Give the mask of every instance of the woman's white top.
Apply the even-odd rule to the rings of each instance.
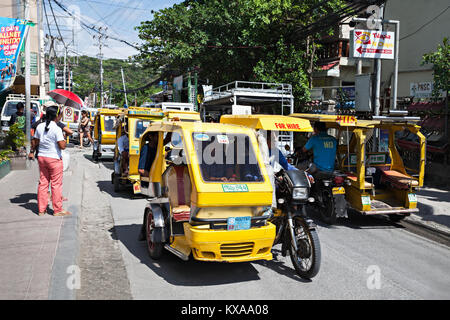
[[[34,138],[35,138],[40,140],[39,145],[39,152],[38,156],[60,159],[62,158],[61,151],[58,145],[57,141],[64,141],[64,138],[62,130],[54,121],[51,121],[48,128],[49,129],[46,133],[45,129],[46,123],[44,122],[38,125],[35,132]]]

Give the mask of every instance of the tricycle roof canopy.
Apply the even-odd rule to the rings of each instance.
[[[220,120],[221,123],[240,125],[254,129],[258,129],[280,131],[312,132],[313,130],[311,126],[310,121],[306,119],[296,118],[288,116],[274,115],[258,115],[223,115]]]

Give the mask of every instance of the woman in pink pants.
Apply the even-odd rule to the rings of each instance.
[[[46,213],[48,202],[48,191],[49,183],[51,182],[52,203],[54,212],[53,216],[63,216],[72,214],[62,208],[62,193],[63,165],[61,151],[66,148],[66,143],[61,128],[57,125],[55,121],[59,113],[59,107],[52,106],[47,108],[46,113],[46,122],[38,125],[33,140],[33,147],[39,146],[39,155],[38,160],[40,171],[40,177],[38,189],[38,208],[40,217]]]

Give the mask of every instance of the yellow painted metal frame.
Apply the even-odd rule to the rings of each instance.
[[[119,119],[120,123],[116,128],[115,153],[115,158],[118,158],[118,150],[117,139],[121,136],[123,128],[126,122],[128,124],[129,154],[129,173],[127,177],[135,187],[133,192],[140,193],[140,187],[135,185],[140,183],[140,176],[138,170],[140,147],[140,139],[134,136],[137,121],[139,120],[162,121],[165,116],[161,109],[155,108],[148,108],[132,107],[124,110]]]
[[[102,133],[102,141],[99,141],[100,144],[105,145],[114,145],[116,138],[116,131],[105,131],[104,116],[117,116],[124,112],[122,109],[114,109],[102,108],[98,110],[98,111],[94,119],[94,139],[97,140],[99,139],[99,126]]]
[[[252,215],[251,207],[269,206],[272,202],[272,188],[253,130],[240,126],[212,123],[173,121],[152,122],[141,137],[141,145],[145,136],[150,132],[159,132],[158,152],[151,168],[149,181],[153,183],[162,181],[162,175],[166,168],[164,149],[163,143],[164,133],[173,132],[179,133],[182,139],[192,188],[190,201],[191,211],[195,208],[207,211],[208,218],[221,218]],[[194,259],[205,261],[228,262],[238,262],[260,260],[272,260],[271,250],[275,237],[276,227],[269,222],[264,226],[251,228],[247,230],[234,231],[210,229],[208,224],[195,225],[183,222],[184,236],[172,236],[170,246],[187,256],[192,252]],[[263,182],[247,182],[248,192],[224,192],[222,185],[236,183],[205,182],[202,178],[193,139],[193,134],[198,132],[207,133],[221,133],[246,134],[249,138],[255,152],[264,180]],[[243,255],[226,254],[222,246],[251,247],[251,253]]]
[[[229,124],[241,125],[248,128],[275,131],[285,131],[308,132],[312,132],[313,130],[311,124],[309,120],[301,119],[288,116],[276,115],[256,114],[254,115],[223,115],[220,119],[220,123]]]
[[[417,202],[409,202],[408,193],[414,193],[415,189],[423,186],[425,168],[426,150],[426,139],[420,131],[420,127],[413,122],[394,121],[384,122],[381,120],[356,120],[354,124],[350,126],[339,123],[337,115],[301,114],[290,114],[290,116],[297,117],[314,121],[320,121],[326,123],[328,128],[335,128],[342,132],[348,130],[354,133],[354,136],[350,142],[349,149],[357,154],[356,175],[356,181],[352,181],[351,185],[346,187],[346,198],[353,208],[368,214],[372,211],[370,204],[363,205],[362,201],[362,197],[368,197],[372,200],[384,200],[393,199],[402,205],[395,208],[400,213],[404,210],[417,209]],[[418,187],[410,186],[409,190],[402,190],[390,189],[386,192],[373,195],[372,190],[372,185],[369,189],[365,180],[366,163],[362,160],[366,158],[365,149],[365,141],[368,130],[377,129],[375,128],[387,130],[389,134],[389,155],[391,159],[390,170],[397,171],[418,182]],[[407,174],[403,161],[395,145],[395,132],[405,129],[405,128],[418,136],[420,141],[420,152],[419,175],[417,179]],[[338,153],[345,155],[342,157],[338,155],[339,159],[344,159],[339,164],[341,170],[347,171],[343,165],[347,152],[347,148],[338,148]]]
[[[172,132],[177,131],[181,133],[183,141],[184,150],[186,150],[188,166],[192,182],[193,188],[191,196],[191,203],[197,207],[243,206],[268,205],[272,204],[272,189],[256,139],[254,131],[244,127],[214,123],[188,122],[172,122],[164,121],[159,123],[152,123],[147,129],[141,138],[148,132],[153,131],[159,132],[159,147],[156,159],[151,167],[150,176],[150,182],[161,182],[161,176],[165,169],[164,152],[162,144],[163,136],[163,132]],[[227,184],[243,184],[241,183],[227,183],[205,182],[202,177],[192,136],[193,132],[232,133],[239,133],[248,135],[256,155],[264,181],[262,182],[246,182],[249,192],[224,193],[222,185]]]

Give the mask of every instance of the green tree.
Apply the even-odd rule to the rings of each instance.
[[[433,64],[433,80],[434,84],[433,89],[433,96],[435,99],[439,98],[441,89],[444,93],[448,93],[450,86],[450,45],[447,37],[443,39],[443,45],[439,44],[435,52],[429,53],[423,55],[422,65],[427,64]]]
[[[123,86],[121,72],[121,68],[123,68],[127,91],[129,93],[127,97],[129,105],[134,105],[134,99],[135,95],[133,90],[140,88],[158,78],[146,69],[138,62],[132,59],[125,60],[115,59],[105,59],[103,62],[103,91],[107,93],[113,85],[113,93],[111,103],[122,106],[125,101],[123,90]],[[100,76],[99,72],[100,64],[99,59],[81,55],[78,59],[78,64],[72,68],[73,74],[73,86],[72,91],[82,98],[92,93],[96,93],[98,102],[100,97]],[[151,86],[137,92],[136,93],[137,106],[149,100],[151,95],[161,89],[156,86]]]
[[[206,1],[186,1],[154,13],[153,20],[142,22],[137,28],[140,38],[144,41],[138,60],[153,70],[163,70],[174,75],[182,74],[193,68],[199,69],[199,77],[203,80],[207,79],[214,85],[220,85],[236,80],[248,81],[281,82],[292,84],[297,106],[309,98],[310,76],[312,72],[311,64],[314,60],[314,39],[316,34],[312,33],[307,39],[298,34],[298,26],[313,23],[321,14],[338,9],[344,5],[344,1],[338,0],[329,1],[321,6],[317,5],[323,1],[315,0],[296,1],[292,0],[238,0],[232,1],[208,0]],[[322,28],[322,31],[331,32],[328,28]]]

